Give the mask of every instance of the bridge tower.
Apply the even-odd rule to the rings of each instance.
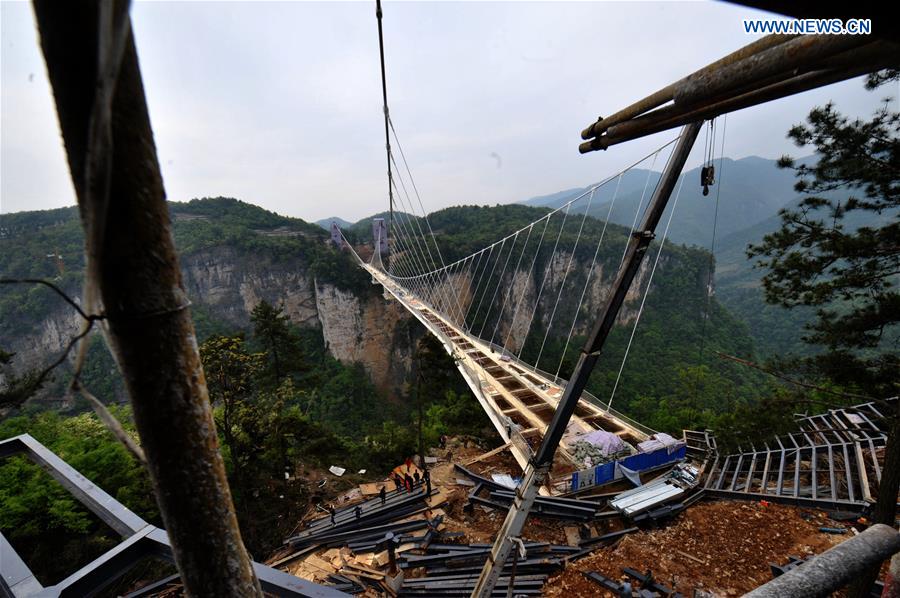
[[[384,218],[374,218],[372,224],[373,244],[375,244],[374,249],[380,253],[383,256],[388,253],[388,243],[387,230],[385,225]]]
[[[338,224],[332,220],[330,230],[330,240],[333,245],[338,249],[343,249],[343,240],[342,235]]]

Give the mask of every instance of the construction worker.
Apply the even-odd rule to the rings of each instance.
[[[627,576],[623,575],[620,580],[619,595],[620,598],[632,598],[633,594],[632,584]]]
[[[419,470],[416,470],[413,475],[414,483],[415,486],[418,486],[420,483],[420,475],[418,471]]]
[[[361,506],[357,505],[354,510],[354,515],[355,513],[356,520],[360,520],[362,512]]]
[[[381,505],[385,505],[386,501],[386,486],[382,485],[379,492],[380,502],[381,500]]]
[[[432,490],[431,489],[431,480],[430,471],[426,469],[424,472],[424,479],[426,486],[426,491],[428,495],[430,495]]]
[[[328,506],[328,511],[330,515],[330,520],[332,525],[334,526],[336,522],[335,521],[335,510],[332,504]]]
[[[404,475],[404,480],[407,493],[408,492],[412,492],[413,486],[413,479],[408,473]]]
[[[402,481],[399,475],[397,474],[392,474],[391,477],[396,487],[397,491],[401,490],[402,486],[403,486]]]

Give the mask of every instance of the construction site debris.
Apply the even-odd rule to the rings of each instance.
[[[764,508],[760,503],[716,502],[712,503],[698,503],[681,513],[675,521],[666,528],[627,534],[613,547],[601,548],[580,559],[570,559],[568,567],[561,573],[549,579],[543,590],[546,596],[598,595],[615,596],[610,591],[597,588],[597,584],[586,579],[583,573],[593,571],[615,579],[625,566],[640,571],[652,569],[657,579],[671,586],[674,578],[677,591],[689,596],[696,589],[720,596],[738,596],[770,580],[769,562],[783,562],[787,555],[807,555],[820,553],[841,541],[841,537],[820,533],[817,528],[826,521],[824,513],[818,513],[815,521],[804,521],[799,508],[774,504]]]

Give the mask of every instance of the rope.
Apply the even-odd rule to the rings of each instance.
[[[611,407],[612,403],[620,381],[625,364],[627,360],[644,307],[659,262],[669,230],[678,202],[685,177],[685,175],[681,175],[677,192],[667,222],[660,244],[659,249],[655,257],[648,281],[647,287],[643,295],[624,355],[617,374],[616,380],[607,405],[607,413]]]

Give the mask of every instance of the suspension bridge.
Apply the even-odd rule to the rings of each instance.
[[[523,470],[527,467],[550,425],[568,382],[563,370],[567,355],[574,351],[574,338],[582,336],[599,299],[607,297],[614,280],[602,270],[621,266],[643,210],[649,208],[649,192],[658,174],[652,169],[662,153],[673,148],[676,138],[636,163],[487,246],[446,264],[426,213],[416,214],[414,201],[422,204],[404,156],[405,178],[396,167],[394,188],[400,209],[393,214],[393,237],[384,243],[384,228],[377,220],[373,228],[373,255],[367,262],[353,252],[361,267],[385,290],[385,297],[398,302],[442,343],[479,403]],[[656,433],[611,407],[668,232],[668,225],[628,302],[637,306],[626,326],[631,326],[628,347],[618,367],[614,391],[605,401],[583,389],[554,456],[553,475],[540,490],[544,494],[568,491],[572,472],[586,467],[575,455],[575,444],[598,430],[617,436],[625,447],[635,448]],[[609,215],[616,206],[622,178],[637,168],[649,165],[628,235],[609,226]],[[717,142],[714,135],[707,140],[709,159]],[[564,347],[558,356],[547,350],[551,345]],[[390,248],[388,256],[382,255],[385,246]]]

